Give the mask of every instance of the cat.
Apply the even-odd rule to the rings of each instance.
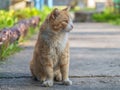
[[[30,69],[33,77],[42,82],[43,82],[42,84],[47,87],[53,86],[54,80],[61,81],[62,81],[64,85],[72,85],[72,81],[70,80],[69,79],[69,58],[70,60],[69,51],[69,47],[68,36],[69,32],[73,29],[73,24],[71,18],[69,14],[69,8],[67,8],[60,10],[56,8],[47,16],[47,17],[43,24],[41,25],[37,41],[34,49],[32,61],[30,63]]]

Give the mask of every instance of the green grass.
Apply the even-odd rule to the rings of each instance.
[[[5,45],[2,45],[0,49],[0,60],[2,60],[6,58],[12,54],[14,54],[14,53],[19,51],[23,49],[19,47],[17,42],[10,44],[6,49]]]

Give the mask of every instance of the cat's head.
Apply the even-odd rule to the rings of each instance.
[[[51,27],[53,31],[58,32],[68,32],[72,30],[73,29],[73,25],[72,20],[69,14],[69,8],[69,7],[62,10],[60,10],[56,8],[53,10],[49,16],[49,21],[50,29]]]

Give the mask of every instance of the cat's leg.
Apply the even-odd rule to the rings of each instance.
[[[48,87],[53,86],[53,69],[52,65],[48,64],[50,65],[45,65],[45,68],[44,66],[45,73],[47,77],[46,76],[46,81],[43,82],[43,86],[44,86]]]
[[[34,65],[33,60],[30,62],[30,69],[32,76],[33,79],[35,80],[39,80],[40,82],[44,82],[46,80],[46,76],[45,75],[43,71],[42,73],[42,71],[39,66],[38,68],[37,65]],[[35,68],[35,66],[36,66],[36,67]]]
[[[37,80],[37,79],[34,73],[33,66],[33,62],[31,60],[30,65],[30,69],[32,76],[33,79],[36,80]]]
[[[43,74],[40,78],[41,82],[44,82],[46,80],[46,76],[43,76]]]
[[[65,50],[62,54],[61,58],[60,59],[60,68],[62,76],[63,84],[68,85],[72,85],[72,81],[70,80],[69,79],[69,74],[68,76],[69,72],[69,47],[67,46]]]
[[[68,72],[69,74],[68,70],[68,66],[69,68],[68,64],[64,65],[61,65],[61,70],[62,76],[63,84],[68,85],[72,85],[72,81],[70,80],[69,79]]]
[[[46,75],[45,77],[44,73],[39,71],[39,73],[38,71],[36,78],[37,76],[37,80],[39,80],[42,84],[46,79]]]
[[[54,75],[54,79],[57,81],[62,81],[62,76],[60,71],[60,67],[59,69],[55,71]]]

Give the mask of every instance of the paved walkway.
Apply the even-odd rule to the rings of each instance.
[[[8,58],[7,60],[0,62],[0,90],[54,90],[74,90],[84,90],[82,89],[89,90],[99,90],[103,88],[102,90],[120,90],[120,27],[107,24],[95,23],[75,23],[74,30],[71,32],[70,37],[71,56],[70,73],[70,77],[73,82],[73,86],[69,86],[59,85],[61,83],[54,83],[56,84],[52,87],[48,88],[43,87],[42,88],[40,83],[31,79],[31,75],[29,69],[29,63],[32,57],[33,49],[37,36],[36,34],[30,41],[23,45],[24,49],[24,50]]]

